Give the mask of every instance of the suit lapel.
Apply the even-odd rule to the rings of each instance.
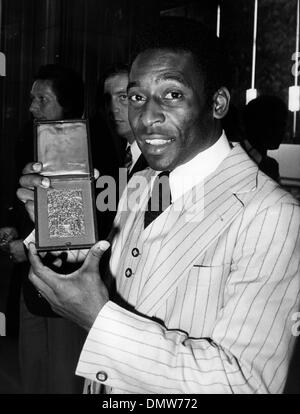
[[[166,231],[160,251],[155,262],[155,266],[145,282],[137,306],[137,310],[143,313],[153,314],[176,288],[183,277],[185,277],[195,262],[233,221],[243,208],[243,204],[241,194],[254,190],[256,186],[257,166],[252,162],[238,144],[214,173],[207,178],[205,182],[196,186],[184,196],[178,200],[156,220],[150,225],[148,231],[152,234],[148,238],[149,242],[160,232],[163,224]]]

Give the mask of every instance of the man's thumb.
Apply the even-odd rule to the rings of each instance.
[[[110,247],[110,243],[109,242],[105,240],[100,240],[102,241],[97,242],[90,250],[85,261],[86,266],[91,267],[95,267],[96,271],[98,268],[99,262],[104,252]]]

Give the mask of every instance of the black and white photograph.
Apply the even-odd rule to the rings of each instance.
[[[0,396],[15,402],[28,396],[54,398],[64,395],[75,404],[93,403],[96,409],[121,409],[134,412],[140,409],[203,408],[204,395],[300,395],[300,0],[0,0]]]

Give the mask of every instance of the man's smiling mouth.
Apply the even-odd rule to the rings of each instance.
[[[150,145],[157,146],[165,145],[170,143],[174,141],[174,138],[169,138],[171,139],[146,139],[145,142]]]

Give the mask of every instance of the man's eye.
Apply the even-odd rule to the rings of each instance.
[[[47,102],[47,98],[45,97],[39,97],[39,101],[44,104]]]
[[[172,91],[174,92],[169,92],[165,95],[165,99],[170,100],[177,100],[181,99],[183,95],[179,92],[176,92]]]
[[[130,101],[134,103],[141,103],[146,100],[145,99],[145,98],[139,95],[135,94],[136,95],[131,95],[129,98]]]
[[[122,101],[127,101],[128,97],[126,94],[121,94],[120,96],[119,94],[119,99]]]

